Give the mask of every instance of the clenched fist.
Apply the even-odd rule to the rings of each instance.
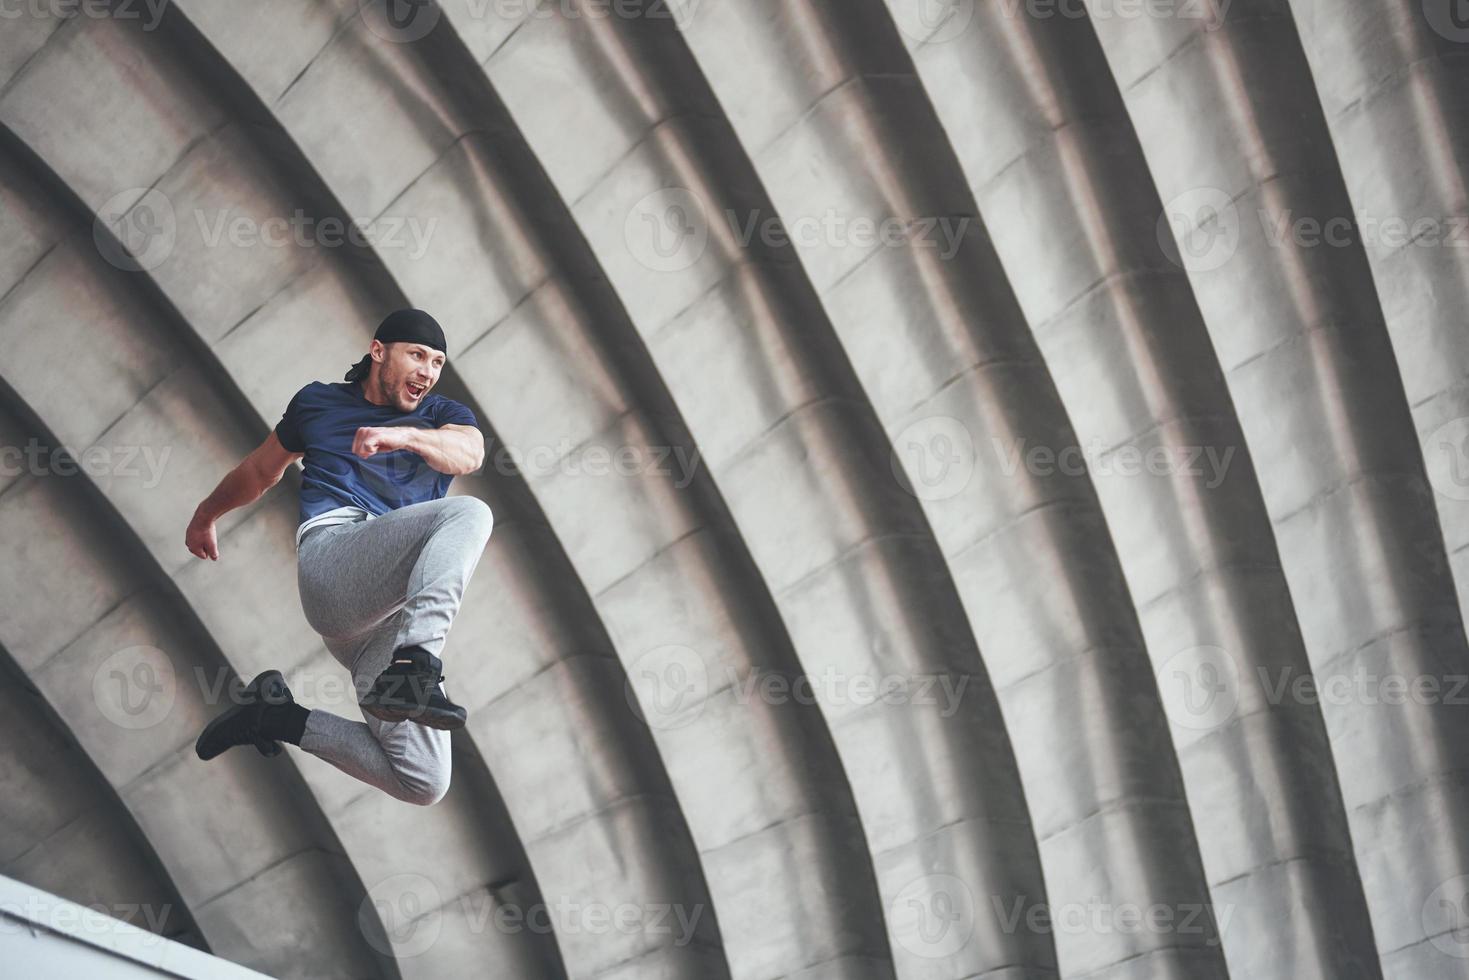
[[[404,427],[363,427],[358,429],[354,439],[353,454],[361,458],[367,458],[379,453],[408,448],[412,430]]]
[[[217,561],[219,556],[217,542],[215,521],[205,520],[197,512],[186,529],[186,547],[195,557]]]

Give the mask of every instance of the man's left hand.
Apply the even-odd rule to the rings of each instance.
[[[368,458],[378,453],[387,452],[408,448],[412,429],[405,427],[393,427],[363,427],[358,429],[354,438],[353,453],[362,458]]]

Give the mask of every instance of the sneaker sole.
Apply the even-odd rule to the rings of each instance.
[[[210,761],[234,746],[226,746],[206,756],[203,747],[207,739],[226,722],[234,718],[245,706],[237,704],[206,725],[196,741],[195,750],[198,757],[203,761]],[[244,693],[248,695],[262,695],[267,698],[275,697],[279,698],[285,688],[284,679],[280,672],[272,670],[261,674],[245,688]],[[273,741],[265,743],[256,742],[255,747],[263,756],[272,757],[280,754],[282,750],[279,744]]]
[[[467,718],[465,714],[427,709],[400,707],[388,705],[364,703],[360,705],[363,712],[381,721],[392,723],[407,721],[438,730],[451,731],[460,729],[465,726]]]

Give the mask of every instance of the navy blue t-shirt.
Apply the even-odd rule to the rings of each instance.
[[[405,414],[393,405],[374,405],[363,396],[360,383],[312,383],[295,393],[275,431],[283,447],[292,453],[305,453],[300,505],[300,523],[331,510],[346,506],[358,507],[376,516],[401,507],[444,497],[454,477],[434,471],[423,457],[406,449],[380,453],[364,459],[353,454],[352,446],[359,427],[411,426],[434,429],[450,424],[477,426],[475,414],[463,404],[436,394],[427,394],[413,412]]]

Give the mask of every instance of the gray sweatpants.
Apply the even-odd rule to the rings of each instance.
[[[456,496],[407,506],[370,519],[308,528],[298,546],[298,587],[305,616],[334,656],[351,672],[359,700],[401,647],[417,644],[439,657],[469,580],[491,535],[493,520],[489,506],[475,497]],[[407,802],[426,806],[436,802],[448,791],[451,771],[450,733],[407,722],[388,723],[364,714],[364,721],[352,721],[319,709],[310,711],[300,747],[353,776]]]

